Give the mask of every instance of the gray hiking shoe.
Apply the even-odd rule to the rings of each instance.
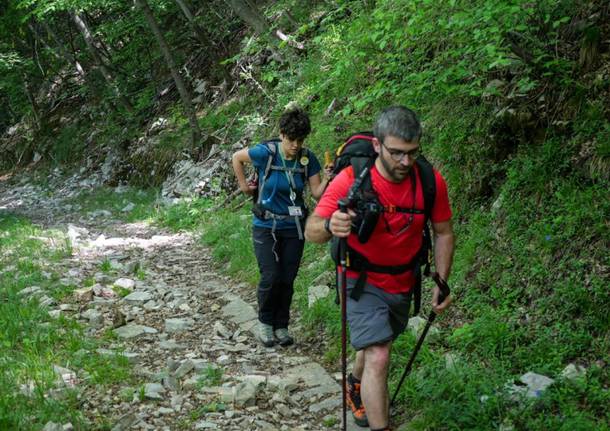
[[[286,346],[291,345],[294,343],[294,339],[289,333],[287,328],[279,328],[274,331],[276,339],[277,339],[279,344],[282,346]]]
[[[273,346],[275,343],[273,332],[273,326],[265,323],[259,322],[258,327],[258,337],[264,346],[269,347]]]

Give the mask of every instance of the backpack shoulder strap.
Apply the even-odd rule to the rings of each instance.
[[[374,164],[374,159],[366,157],[353,157],[349,160],[353,170],[354,179],[358,178],[364,169],[368,167],[368,172],[360,185],[360,190],[364,192],[374,192],[371,179],[370,170]]]
[[[424,210],[425,220],[422,246],[418,254],[421,264],[424,265],[423,275],[428,276],[430,272],[432,241],[430,229],[428,222],[430,220],[436,194],[436,181],[434,171],[432,166],[422,155],[415,160],[418,167],[420,180],[424,196]],[[413,296],[414,316],[420,312],[421,300],[422,272],[419,264],[416,269],[416,281],[413,292]]]
[[[305,187],[307,185],[309,176],[308,175],[308,170],[309,162],[305,163],[307,164],[302,164],[301,161],[302,158],[305,157],[309,160],[311,159],[311,152],[306,148],[301,148],[297,156],[298,163],[302,165],[304,170],[303,173],[303,183]]]
[[[436,190],[436,180],[432,165],[422,156],[419,156],[416,161],[418,168],[421,183],[424,196],[424,209],[426,221],[430,219],[435,200]]]
[[[262,143],[268,148],[269,152],[270,151],[262,178],[260,178],[260,185],[258,195],[258,203],[261,203],[263,192],[264,187],[269,174],[271,170],[273,160],[277,151],[278,140],[269,140]]]

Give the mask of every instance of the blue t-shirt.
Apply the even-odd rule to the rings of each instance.
[[[286,171],[270,169],[269,174],[266,180],[260,202],[264,208],[277,215],[289,215],[288,206],[297,205],[304,211],[303,190],[305,185],[303,181],[304,174],[299,172],[292,174],[294,181],[296,197],[294,205],[290,199],[290,187]],[[270,153],[272,153],[267,144],[261,143],[249,149],[248,153],[257,172],[259,180],[258,186],[260,191]],[[307,171],[308,178],[320,172],[321,166],[314,154],[304,147],[301,151],[301,157],[305,156],[308,160]],[[296,228],[294,216],[287,219],[276,221],[276,229],[291,229]],[[276,151],[272,161],[272,166],[283,167],[278,141],[268,145],[276,145]],[[253,225],[258,227],[273,228],[273,219],[264,220],[254,217]],[[303,168],[298,156],[295,160],[283,160],[286,168]]]

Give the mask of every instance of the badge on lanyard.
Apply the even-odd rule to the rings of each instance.
[[[290,216],[296,216],[301,217],[302,215],[302,211],[300,206],[288,206],[288,211]]]

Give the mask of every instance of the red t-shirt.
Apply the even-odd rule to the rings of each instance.
[[[367,258],[371,263],[388,266],[406,264],[415,256],[421,245],[423,234],[424,214],[414,214],[411,223],[407,229],[410,213],[384,213],[380,216],[373,233],[365,245],[359,242],[357,236],[352,233],[348,238],[349,246]],[[400,183],[394,183],[384,178],[374,165],[370,173],[373,187],[381,204],[385,206],[392,205],[398,207],[411,208],[413,204],[413,191],[411,174]],[[322,218],[330,218],[333,212],[338,209],[337,201],[347,196],[354,179],[353,168],[350,166],[341,171],[330,183],[315,209],[315,213]],[[367,282],[390,293],[409,292],[415,281],[414,273],[410,271],[396,275],[378,273],[367,271]],[[439,172],[434,170],[436,185],[436,194],[431,216],[432,223],[449,221],[452,215],[445,181]],[[416,209],[424,210],[424,197],[418,173],[416,171]],[[348,270],[347,277],[356,279],[360,273]]]

